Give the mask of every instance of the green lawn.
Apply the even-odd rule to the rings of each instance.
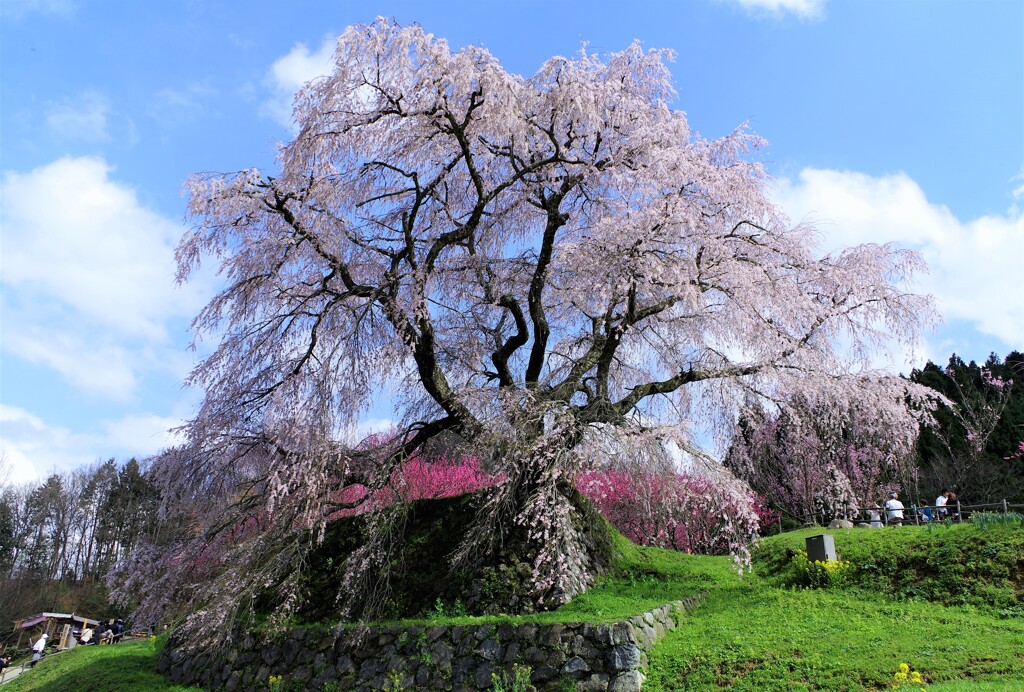
[[[148,640],[125,641],[111,646],[99,646],[77,647],[70,651],[45,657],[34,669],[27,671],[2,687],[4,692],[69,692],[73,690],[87,690],[91,692],[187,692],[200,689],[175,684],[155,672],[156,642]]]
[[[1013,689],[1024,689],[1024,621],[1000,618],[968,608],[951,608],[918,601],[895,602],[883,596],[839,591],[791,590],[764,585],[758,577],[743,585],[724,585],[712,591],[706,600],[658,645],[652,657],[650,682],[644,689],[829,690],[876,689],[887,687],[901,662],[921,672],[927,681],[985,680],[1014,680]]]
[[[723,578],[719,558],[688,557],[717,578],[706,600],[660,643],[652,655],[650,677],[644,689],[657,690],[843,690],[882,689],[891,686],[900,662],[922,673],[930,692],[1024,690],[1024,619],[1016,616],[1016,607],[947,606],[891,592],[901,584],[913,591],[901,578],[878,567],[883,561],[897,571],[907,562],[919,561],[929,545],[944,556],[937,568],[945,582],[960,574],[957,564],[973,564],[977,572],[1002,576],[1000,564],[1022,564],[1024,553],[1020,548],[1024,532],[1006,528],[988,532],[965,526],[946,533],[915,528],[835,532],[838,555],[865,569],[851,588],[830,590],[801,589],[783,586],[785,550],[803,547],[803,539],[821,529],[794,532],[765,540],[756,564],[764,574],[737,579]],[[972,589],[954,594],[969,603],[992,585],[969,579]],[[925,592],[947,597],[950,592],[931,585]],[[1009,561],[1003,549],[1007,544],[1016,552]],[[997,564],[978,564],[985,553]],[[956,544],[960,553],[954,558],[945,555]],[[864,584],[874,584],[882,593],[872,593]]]

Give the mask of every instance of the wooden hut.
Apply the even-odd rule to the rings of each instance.
[[[56,642],[59,649],[67,649],[75,633],[79,632],[86,624],[94,628],[99,624],[97,620],[71,613],[44,612],[14,621],[14,627],[18,632],[17,649],[21,649],[23,636],[28,635],[29,645],[45,632],[48,636],[50,644]]]

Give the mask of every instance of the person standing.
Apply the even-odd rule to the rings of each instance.
[[[33,669],[40,659],[41,660],[45,652],[45,648],[47,643],[48,635],[49,634],[43,633],[32,648],[33,656],[29,666]]]
[[[868,510],[869,518],[869,528],[882,528],[883,524],[881,520],[881,515],[880,508],[873,507]]]

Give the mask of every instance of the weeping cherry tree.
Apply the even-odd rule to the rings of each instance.
[[[920,395],[913,385],[870,368],[869,357],[889,342],[912,343],[934,315],[930,299],[908,292],[905,285],[923,265],[913,251],[869,244],[822,257],[814,227],[790,224],[766,193],[770,181],[754,154],[763,141],[742,128],[712,141],[693,133],[683,112],[671,108],[670,52],[631,46],[619,53],[551,58],[530,78],[509,73],[482,47],[457,50],[422,29],[382,20],[350,28],[338,39],[332,74],[310,81],[295,98],[295,138],[280,147],[278,169],[195,175],[186,186],[193,227],[178,247],[179,280],[186,282],[203,261],[219,267],[225,287],[194,320],[197,332],[218,344],[190,377],[206,398],[185,431],[190,444],[157,471],[180,497],[230,481],[230,492],[199,494],[215,520],[194,536],[229,530],[233,582],[217,586],[216,597],[230,602],[291,568],[262,549],[241,550],[247,530],[228,517],[256,516],[262,537],[318,527],[359,498],[343,491],[355,483],[373,489],[387,482],[396,464],[442,435],[455,436],[473,449],[498,479],[452,558],[466,565],[498,549],[510,532],[521,531],[530,549],[531,587],[539,607],[555,605],[586,589],[596,570],[573,481],[610,436],[622,450],[648,449],[670,439],[691,450],[698,427],[726,438],[744,401],[779,402],[794,394],[847,411],[855,401],[898,427],[916,426],[905,405]],[[381,512],[370,540],[349,558],[341,595],[351,605],[370,605],[396,542],[395,513]],[[382,396],[393,400],[400,433],[377,446],[347,446],[340,441]]]

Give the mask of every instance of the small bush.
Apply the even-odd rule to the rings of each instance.
[[[501,673],[492,673],[492,682],[494,692],[524,692],[531,687],[531,679],[532,669],[528,666],[522,666],[515,664],[511,673],[504,671]]]
[[[849,561],[841,560],[810,561],[805,551],[799,549],[793,558],[796,585],[812,588],[821,588],[840,587],[849,582],[852,569]]]

